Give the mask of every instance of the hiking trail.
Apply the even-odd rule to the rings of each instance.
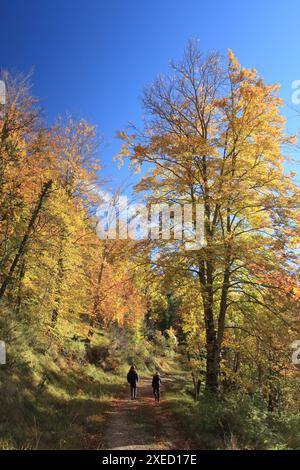
[[[130,400],[130,394],[129,387],[123,391],[119,398],[115,399],[112,404],[111,408],[106,414],[106,429],[104,437],[103,448],[110,450],[156,450],[161,449],[170,450],[174,449],[186,450],[191,448],[188,440],[179,432],[177,424],[167,408],[164,395],[165,391],[174,379],[171,375],[163,376],[163,384],[161,388],[161,400],[159,403],[155,402],[152,391],[151,380],[149,377],[142,377],[138,383],[137,396],[137,400]]]

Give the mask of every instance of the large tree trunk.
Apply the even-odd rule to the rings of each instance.
[[[226,259],[221,297],[219,314],[218,316],[214,315],[213,281],[213,268],[210,262],[206,262],[206,278],[203,274],[203,265],[202,268],[202,276],[200,273],[200,279],[204,309],[206,341],[206,351],[207,355],[206,360],[206,375],[205,386],[207,391],[215,393],[219,390],[220,382],[220,371],[221,355],[224,333],[228,294],[230,275],[230,256],[228,255]]]
[[[207,355],[206,360],[206,368],[205,387],[207,391],[214,393],[218,391],[219,387],[219,364],[220,358],[217,341],[216,333],[213,320],[212,311],[209,307],[209,311],[205,312],[206,336],[206,351]]]
[[[39,214],[42,207],[44,201],[52,185],[52,180],[50,180],[46,183],[45,183],[41,192],[37,203],[30,220],[26,231],[20,243],[18,250],[12,263],[8,273],[3,282],[0,288],[0,301],[3,296],[11,280],[15,270],[24,252],[37,218]]]
[[[210,392],[216,393],[219,388],[219,365],[220,357],[218,345],[218,339],[215,324],[213,308],[214,304],[213,293],[213,268],[211,262],[207,261],[206,264],[206,277],[204,273],[204,263],[200,268],[200,280],[204,311],[206,342],[206,366],[205,385],[205,389]]]
[[[217,341],[216,352],[217,356],[216,359],[218,370],[218,376],[220,376],[220,369],[222,348],[224,335],[225,323],[228,301],[228,295],[230,276],[230,259],[231,258],[227,257],[226,262],[226,266],[224,272],[223,282],[221,294],[220,308],[219,313],[218,322]]]

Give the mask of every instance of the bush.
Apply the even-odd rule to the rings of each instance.
[[[102,361],[106,361],[109,355],[109,347],[106,345],[100,345],[94,346],[86,345],[86,349],[87,357],[90,363],[93,364],[101,363]]]
[[[252,397],[240,394],[221,395],[217,397],[206,394],[201,397],[199,401],[195,402],[185,394],[177,395],[172,397],[172,406],[178,418],[184,425],[190,435],[202,448],[213,449],[300,449],[300,415],[289,413],[271,413],[267,411],[266,402],[259,396]]]

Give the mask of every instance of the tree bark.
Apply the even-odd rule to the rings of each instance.
[[[219,390],[219,356],[217,340],[216,336],[216,332],[214,326],[213,316],[210,307],[206,313],[205,311],[206,337],[206,354],[207,352],[206,366],[205,389],[210,392],[215,393]]]
[[[204,311],[205,328],[206,338],[206,363],[205,386],[206,391],[216,393],[219,388],[219,358],[217,334],[215,327],[215,324],[213,308],[213,268],[211,263],[207,260],[206,265],[206,277],[204,274],[203,265],[200,269],[200,280]]]

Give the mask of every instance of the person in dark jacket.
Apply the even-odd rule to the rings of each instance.
[[[160,376],[159,372],[157,371],[153,376],[152,380],[152,384],[153,392],[155,400],[159,402],[160,398],[160,386],[162,382]]]
[[[127,375],[127,380],[130,385],[131,395],[131,399],[133,400],[137,398],[137,389],[138,375],[136,369],[134,365],[132,365]]]

